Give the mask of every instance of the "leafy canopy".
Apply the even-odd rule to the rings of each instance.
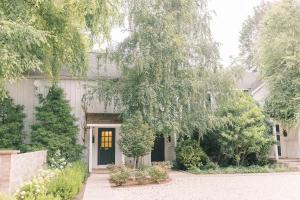
[[[48,94],[44,97],[40,96],[40,106],[36,108],[36,118],[37,122],[32,126],[32,131],[31,136],[32,146],[39,149],[43,148],[48,150],[48,154],[49,158],[53,157],[58,150],[60,151],[63,157],[67,159],[68,162],[79,160],[81,157],[83,146],[77,143],[78,139],[79,130],[76,124],[76,119],[71,113],[71,108],[67,100],[65,100],[64,94],[62,89],[55,85],[53,85],[49,90]]]
[[[152,148],[154,144],[155,135],[153,131],[150,129],[149,125],[144,122],[141,114],[137,113],[136,115],[131,118],[126,120],[122,125],[121,128],[121,132],[120,134],[121,138],[119,142],[120,148],[123,154],[128,157],[134,158],[135,160],[150,153]]]
[[[258,35],[261,29],[262,23],[266,12],[271,8],[272,4],[268,2],[263,1],[260,5],[254,8],[254,13],[252,16],[248,16],[248,18],[243,22],[242,29],[240,33],[239,44],[240,53],[239,54],[239,59],[240,63],[244,68],[249,69],[256,69],[258,66],[257,60],[255,58],[255,53],[257,49],[256,44],[257,46]]]
[[[230,102],[219,109],[218,114],[223,124],[219,129],[215,129],[215,133],[219,134],[217,140],[220,146],[220,155],[224,156],[226,160],[232,160],[233,164],[238,165],[242,164],[243,165],[248,164],[247,162],[250,157],[254,157],[254,164],[267,161],[269,150],[273,140],[270,134],[269,136],[268,126],[265,115],[263,114],[263,110],[255,103],[251,96],[245,93],[241,93]]]
[[[267,100],[266,105],[266,110],[271,116],[273,118],[287,125],[294,125],[299,123],[300,101],[299,95],[300,93],[300,62],[299,64],[300,56],[300,2],[296,0],[284,0],[274,4],[270,10],[266,14],[263,21],[263,26],[259,34],[257,57],[260,64],[263,77],[267,81],[270,91],[270,95]]]
[[[25,1],[21,0],[0,0],[0,86],[2,86],[6,80],[11,81],[19,78],[27,72],[32,71],[39,71],[47,75],[55,81],[58,77],[61,70],[65,68],[77,75],[82,75],[85,71],[87,67],[86,58],[86,54],[90,44],[91,39],[102,38],[108,38],[110,31],[112,25],[117,22],[118,17],[119,1],[101,0],[29,0]]]
[[[141,113],[145,122],[158,134],[164,134],[184,132],[189,132],[184,130],[198,129],[203,131],[212,112],[208,96],[209,92],[218,102],[227,91],[230,80],[223,82],[223,71],[218,69],[218,55],[217,44],[213,41],[210,30],[210,13],[208,12],[206,0],[141,0],[137,1],[133,0],[128,2],[129,37],[124,40],[112,54],[114,59],[121,68],[121,78],[114,80],[99,80],[98,84],[91,92],[94,96],[108,104],[115,104],[125,119],[130,118],[137,112]]]

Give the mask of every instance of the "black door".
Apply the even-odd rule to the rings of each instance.
[[[151,162],[155,162],[164,161],[165,159],[165,150],[164,137],[162,136],[157,136],[154,142],[154,147],[152,151],[151,152]]]
[[[115,162],[115,129],[113,128],[99,128],[98,131],[98,165],[114,164]]]

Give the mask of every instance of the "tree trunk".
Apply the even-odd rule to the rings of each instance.
[[[137,158],[136,157],[132,158],[134,159],[133,162],[133,168],[135,171],[136,167],[136,162]]]
[[[136,160],[136,168],[140,167],[139,166],[139,157],[137,157]]]

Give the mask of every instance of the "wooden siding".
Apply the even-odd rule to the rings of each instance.
[[[7,90],[16,103],[24,106],[24,112],[26,115],[24,122],[24,129],[26,135],[30,132],[30,127],[35,121],[34,113],[35,111],[35,107],[39,105],[37,95],[40,94],[46,95],[51,84],[47,80],[43,79],[24,79],[20,81],[15,83],[10,83],[5,86]],[[85,86],[87,83],[86,81],[72,80],[62,80],[59,82],[59,86],[64,89],[65,94],[66,98],[69,102],[72,109],[72,113],[76,117],[78,125],[80,129],[80,133],[79,138],[84,138],[84,134],[85,114],[82,108],[82,97],[86,91]],[[109,107],[105,109],[104,103],[100,103],[95,99],[88,108],[87,113],[114,113],[115,111],[113,107]],[[78,141],[83,142],[83,140],[81,139]],[[88,83],[91,84],[91,82]]]

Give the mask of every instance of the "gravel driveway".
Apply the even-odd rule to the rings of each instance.
[[[121,187],[112,189],[113,196],[115,196],[121,200],[300,200],[300,172],[286,173],[256,174],[251,174],[241,175],[237,174],[233,175],[196,175],[180,172],[171,172],[172,181],[168,183],[157,185],[138,186],[121,188]]]

